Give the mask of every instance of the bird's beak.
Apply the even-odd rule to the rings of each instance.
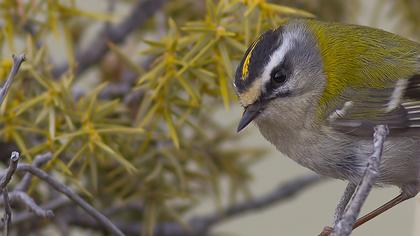
[[[237,128],[237,132],[239,132],[243,129],[252,121],[261,113],[264,107],[264,103],[260,101],[256,101],[256,102],[252,104],[247,106],[244,111],[241,119]]]

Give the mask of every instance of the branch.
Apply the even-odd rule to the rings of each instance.
[[[7,186],[11,179],[16,169],[18,164],[19,158],[20,157],[18,152],[12,152],[9,163],[9,166],[7,170],[6,169],[6,174],[3,175],[0,180],[0,191],[1,191],[3,195],[4,207],[4,215],[2,220],[5,224],[4,231],[3,235],[8,236],[9,234],[9,230],[11,222],[11,214],[12,216],[11,207],[9,201],[9,196],[7,188]]]
[[[14,151],[11,155],[10,157],[9,166],[7,170],[6,169],[6,174],[2,175],[0,179],[0,191],[2,191],[7,185],[10,181],[18,165],[18,163],[20,156],[18,152]]]
[[[25,173],[24,177],[22,179],[15,188],[14,190],[17,191],[27,191],[29,187],[30,183],[32,179],[32,174],[28,173]],[[36,156],[32,164],[33,166],[38,167],[42,166],[43,165],[50,160],[52,156],[51,152],[46,152],[48,153],[41,154]]]
[[[379,173],[379,167],[381,160],[384,142],[387,135],[389,131],[386,125],[379,125],[375,127],[374,140],[374,150],[373,154],[369,158],[369,162],[362,180],[355,192],[353,197],[347,208],[344,213],[341,220],[335,226],[331,235],[332,236],[348,236],[351,232],[354,224],[360,212],[361,208],[370,192],[375,180]]]
[[[230,207],[221,212],[204,216],[193,217],[189,222],[190,227],[188,228],[176,222],[167,222],[157,224],[154,231],[154,235],[159,236],[200,236],[207,235],[211,227],[226,220],[243,215],[243,214],[264,209],[280,202],[285,201],[309,187],[324,180],[317,175],[308,175],[306,176],[302,176],[281,185],[273,191],[256,199],[247,201]],[[103,228],[98,223],[82,214],[75,212],[71,212],[72,217],[69,219],[69,223],[75,225],[92,229],[100,230]],[[141,235],[143,225],[136,223],[116,222],[119,228],[127,235]]]
[[[68,187],[52,178],[52,177],[42,170],[29,164],[19,164],[16,170],[21,171],[28,172],[44,181],[57,191],[65,195],[74,202],[82,208],[91,216],[99,222],[106,229],[116,235],[124,235],[110,220],[85,201],[78,195],[69,188]]]
[[[37,216],[44,218],[52,218],[54,215],[52,211],[50,210],[45,210],[41,207],[37,205],[33,199],[26,193],[21,191],[13,191],[8,194],[9,196],[10,202],[18,202],[22,204],[30,210]]]
[[[25,55],[23,54],[21,54],[17,56],[13,55],[13,65],[10,72],[4,85],[0,90],[0,105],[2,104],[4,100],[12,82],[14,78],[18,72],[21,65],[25,59]]]
[[[5,189],[2,189],[4,205],[4,210],[5,212],[3,217],[2,220],[3,221],[5,226],[4,225],[3,234],[6,236],[8,236],[11,222],[11,215],[12,215],[10,203],[9,204],[8,192],[7,188],[3,188]]]
[[[11,221],[11,217],[12,213],[9,201],[9,196],[7,186],[11,179],[17,167],[19,159],[19,153],[14,151],[11,155],[9,162],[9,166],[7,170],[6,169],[6,174],[1,176],[0,183],[0,191],[3,193],[4,209],[5,210],[3,219],[2,219],[5,224],[4,231],[4,235],[9,236],[9,230]],[[13,64],[5,83],[0,89],[0,105],[2,104],[8,92],[12,82],[14,78],[18,72],[21,65],[25,59],[25,55],[23,53],[18,56],[13,55]]]
[[[256,199],[252,199],[248,201],[229,207],[222,212],[214,214],[215,215],[200,218],[202,219],[200,220],[209,224],[205,227],[207,228],[211,226],[224,220],[232,218],[249,212],[261,210],[278,203],[289,199],[307,188],[318,182],[323,179],[318,175],[312,174],[299,177],[279,186],[273,191]]]
[[[35,220],[38,216],[32,212],[25,211],[20,213],[15,214],[14,219],[12,222],[12,225],[16,225],[27,222],[31,222]],[[63,197],[58,197],[60,198],[54,199],[52,200],[47,203],[40,206],[41,209],[48,209],[51,211],[69,204],[70,202],[67,198]],[[4,225],[0,223],[0,228],[4,227]]]
[[[120,24],[112,26],[106,26],[90,44],[88,45],[84,51],[77,53],[76,60],[78,63],[75,73],[77,76],[93,65],[99,62],[105,54],[109,51],[108,42],[116,44],[122,43],[128,35],[136,29],[140,28],[163,4],[167,0],[145,0],[143,1],[139,1],[131,12]],[[62,74],[68,70],[68,64],[63,64],[55,67],[52,71],[54,78],[58,79]]]

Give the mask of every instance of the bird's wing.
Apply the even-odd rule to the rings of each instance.
[[[327,118],[329,125],[334,129],[356,135],[371,135],[374,126],[378,124],[387,124],[390,129],[390,135],[402,132],[412,131],[420,134],[420,82],[420,45],[397,35],[377,29],[361,26],[332,23],[324,23],[311,20],[307,20],[309,27],[316,37],[322,58],[323,70],[326,80],[325,87],[317,105],[316,115],[319,121],[323,121]]]
[[[348,89],[341,94],[340,105],[329,114],[328,121],[329,125],[334,129],[351,135],[364,136],[368,136],[372,135],[373,127],[379,124],[387,124],[390,130],[390,135],[407,134],[408,131],[413,135],[420,135],[420,74],[417,74],[407,79],[400,79],[393,82],[386,83],[383,88],[370,88]]]

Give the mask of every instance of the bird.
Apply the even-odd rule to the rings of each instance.
[[[344,180],[354,184],[359,183],[366,169],[368,158],[373,152],[372,138],[375,125],[386,125],[389,133],[384,143],[383,151],[375,186],[396,186],[402,191],[398,196],[356,221],[355,228],[400,203],[417,195],[420,190],[420,44],[395,34],[379,29],[364,26],[333,22],[326,22],[315,19],[289,19],[283,24],[261,34],[247,49],[236,70],[233,83],[234,89],[240,103],[244,109],[237,131],[241,131],[251,123],[255,124],[263,137],[276,147],[278,151],[303,166],[321,175]]]

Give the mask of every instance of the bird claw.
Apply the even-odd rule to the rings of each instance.
[[[326,226],[322,229],[324,230],[317,236],[328,236],[332,233],[333,229],[332,227]]]

